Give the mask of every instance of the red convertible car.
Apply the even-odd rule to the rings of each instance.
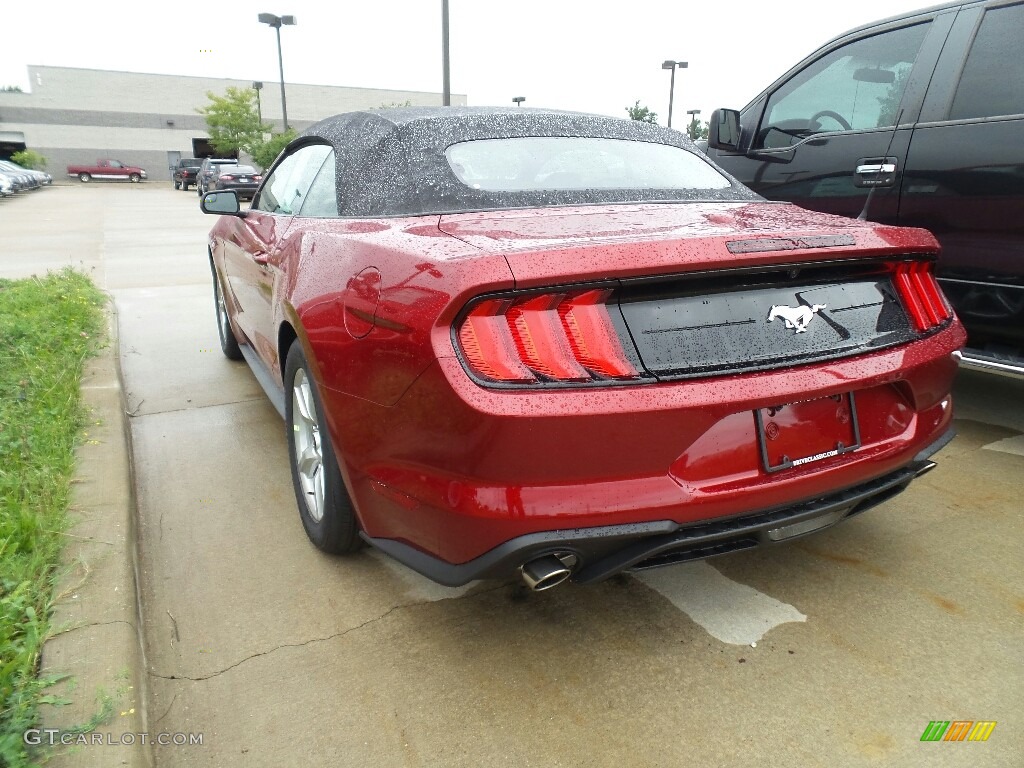
[[[344,114],[319,122],[288,146],[265,177],[249,210],[241,210],[232,190],[205,193],[202,210],[221,215],[208,240],[222,350],[231,359],[245,358],[283,416],[300,519],[313,543],[327,552],[348,553],[365,541],[443,585],[518,574],[532,589],[547,589],[570,577],[578,583],[787,540],[826,528],[891,498],[935,465],[928,458],[952,438],[950,391],[965,333],[931,274],[938,247],[930,233],[834,217],[763,199],[720,170],[679,133],[643,123],[574,113],[480,108],[406,108]]]

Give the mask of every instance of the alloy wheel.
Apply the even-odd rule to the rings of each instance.
[[[319,425],[310,381],[304,369],[300,368],[295,374],[292,390],[292,426],[294,445],[294,458],[299,482],[310,518],[315,522],[320,522],[324,513],[324,486],[323,455]]]

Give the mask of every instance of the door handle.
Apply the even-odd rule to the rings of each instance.
[[[858,165],[854,172],[860,175],[881,173],[886,174],[894,173],[896,169],[895,163],[874,163]]]
[[[259,265],[266,265],[268,262],[270,257],[268,253],[262,251],[255,253],[252,257],[254,262]]]
[[[854,176],[854,186],[862,188],[891,187],[896,183],[898,159],[896,157],[868,157],[858,159],[855,165]]]

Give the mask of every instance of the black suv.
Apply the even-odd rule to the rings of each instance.
[[[719,109],[712,115],[708,154],[715,162],[766,198],[789,201],[819,211],[932,230],[942,245],[937,274],[970,336],[961,363],[968,367],[1024,376],[1024,57],[1021,53],[1024,3],[999,0],[951,3],[864,26],[830,41],[785,74],[740,111]]]
[[[219,174],[219,170],[220,166],[236,165],[239,160],[230,158],[205,158],[202,162],[196,177],[196,184],[197,192],[200,197],[209,190],[211,181]]]
[[[182,158],[178,163],[173,172],[174,188],[187,191],[190,185],[195,185],[196,181],[196,176],[202,162],[202,158]]]

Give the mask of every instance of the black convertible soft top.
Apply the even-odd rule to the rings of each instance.
[[[581,113],[523,108],[469,107],[413,107],[372,110],[336,115],[314,124],[292,143],[292,147],[320,140],[329,142],[335,149],[339,214],[344,217],[389,217],[546,206],[651,201],[736,200],[762,199],[724,172],[731,186],[721,189],[588,189],[500,191],[475,189],[459,181],[445,157],[445,150],[451,145],[471,140],[523,137],[593,137],[649,142],[680,147],[708,161],[684,134],[647,123]]]

